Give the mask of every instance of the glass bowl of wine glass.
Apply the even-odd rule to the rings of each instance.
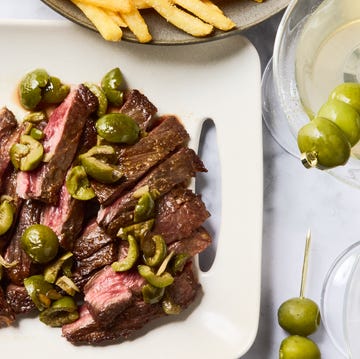
[[[318,111],[322,104],[326,102],[331,91],[338,85],[345,82],[360,82],[360,1],[346,0],[292,0],[289,5],[280,23],[275,41],[273,57],[264,72],[262,86],[263,108],[263,117],[265,123],[275,140],[287,151],[300,159],[301,155],[297,143],[297,135],[299,131]],[[358,144],[351,148],[351,155],[345,166],[340,166],[326,171],[343,181],[356,187],[360,188],[360,145]]]

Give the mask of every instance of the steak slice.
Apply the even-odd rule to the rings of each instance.
[[[176,241],[172,243],[168,246],[168,252],[174,251],[175,254],[187,254],[190,258],[204,251],[211,243],[212,239],[209,233],[202,227],[197,228],[189,237]]]
[[[20,240],[25,229],[29,226],[33,224],[39,223],[42,207],[41,203],[31,200],[26,200],[23,204],[19,217],[19,221],[14,234],[10,241],[5,253],[5,260],[8,262],[18,261],[15,266],[6,269],[7,274],[13,284],[21,285],[23,284],[23,280],[31,274],[32,261],[25,251],[22,249]]]
[[[42,213],[41,220],[41,224],[48,226],[55,232],[59,239],[59,243],[61,247],[71,252],[75,240],[81,231],[84,217],[84,205],[83,201],[78,200],[72,197],[67,190],[66,186],[64,183],[60,191],[59,201],[57,205],[46,205]]]
[[[157,209],[153,231],[154,234],[162,234],[167,244],[177,240],[188,237],[192,234],[194,230],[203,224],[203,223],[210,215],[201,199],[201,196],[194,193],[189,189],[182,187],[176,187],[159,199]]]
[[[131,224],[133,220],[133,212],[138,199],[133,196],[134,192],[143,186],[147,185],[151,191],[157,191],[160,197],[164,195],[177,185],[186,183],[200,171],[205,172],[206,170],[201,160],[192,149],[186,148],[182,148],[176,152],[149,172],[131,191],[118,199],[109,206],[100,208],[97,219],[99,225],[105,229],[105,231],[111,235],[115,235],[120,228]]]
[[[50,204],[55,204],[58,202],[60,189],[64,182],[66,173],[74,158],[84,126],[89,116],[96,108],[98,104],[97,98],[89,89],[82,85],[77,86],[79,87],[74,88],[63,102],[52,113],[44,130],[45,138],[43,142],[44,152],[47,157],[48,162],[44,163],[36,170],[29,172],[19,172],[17,184],[17,191],[20,197],[27,199],[28,198],[37,199]]]
[[[110,264],[117,260],[118,256],[118,248],[116,243],[112,242],[102,247],[96,252],[90,256],[82,259],[75,262],[75,267],[73,273],[74,280],[77,282],[80,282],[81,278],[88,276],[96,270],[98,270],[105,266]]]
[[[9,284],[6,289],[6,299],[9,304],[14,312],[14,313],[19,314],[24,314],[32,312],[36,307],[34,303],[28,294],[27,290],[24,286],[20,286],[13,284]]]
[[[150,102],[148,98],[137,90],[133,89],[125,92],[125,100],[120,110],[120,112],[129,116],[134,119],[142,130],[146,130],[152,127],[155,117],[157,110],[156,106]]]
[[[76,239],[74,244],[73,251],[74,256],[79,260],[86,258],[92,255],[99,250],[105,245],[113,241],[113,238],[106,234],[103,229],[99,226],[95,220],[92,220],[86,227],[80,237]]]
[[[10,305],[6,300],[5,295],[1,287],[0,288],[0,328],[7,327],[11,325],[11,324],[15,322],[15,314]]]
[[[124,272],[115,272],[109,265],[95,274],[86,284],[84,288],[84,299],[91,314],[101,327],[110,327],[113,323],[114,319],[126,308],[130,306],[134,299],[134,294],[138,296],[140,295],[142,286],[145,284],[145,280],[138,274],[137,270]]]
[[[160,124],[158,125],[144,137],[132,146],[127,146],[120,151],[119,162],[121,170],[126,179],[118,184],[110,185],[106,185],[92,180],[92,186],[100,203],[106,205],[112,202],[122,194],[124,190],[130,187],[150,169],[179,147],[185,145],[189,139],[189,135],[186,131],[184,127],[176,117],[172,116],[164,116],[161,120]]]
[[[75,344],[94,344],[109,340],[119,340],[128,338],[147,323],[165,315],[162,309],[161,303],[151,304],[145,303],[140,297],[136,297],[130,306],[129,306],[120,313],[111,327],[101,327],[91,314],[87,302],[83,305],[80,311],[80,318],[75,322],[62,326],[62,335],[69,341]],[[191,261],[185,267],[183,272],[175,277],[174,283],[166,289],[173,302],[179,305],[182,310],[188,307],[194,300],[201,287],[193,271]]]

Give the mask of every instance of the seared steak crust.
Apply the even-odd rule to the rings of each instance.
[[[9,304],[14,312],[14,313],[19,314],[24,314],[28,313],[32,311],[36,308],[34,303],[29,296],[27,291],[24,286],[20,286],[13,284],[9,284],[6,289],[6,299]]]
[[[10,325],[15,321],[15,314],[8,302],[6,300],[5,295],[1,287],[0,288],[0,328],[9,326]]]
[[[210,215],[201,199],[200,195],[195,194],[190,190],[180,186],[173,189],[162,197],[158,202],[157,215],[155,219],[155,225],[153,231],[156,234],[161,234],[167,243],[169,243],[184,238],[189,237],[195,229],[202,225],[203,223]]]

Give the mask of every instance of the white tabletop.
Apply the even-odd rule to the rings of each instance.
[[[272,138],[264,125],[263,134],[264,156],[264,211],[263,234],[262,288],[261,310],[258,335],[253,346],[243,359],[273,359],[278,357],[279,344],[286,334],[277,324],[276,312],[279,305],[285,300],[299,294],[302,261],[306,231],[311,228],[313,238],[311,250],[309,271],[306,292],[306,296],[320,303],[321,290],[326,273],[337,256],[350,245],[360,239],[358,227],[359,201],[360,193],[355,189],[340,182],[329,175],[315,170],[305,170],[301,163],[282,149]],[[35,19],[64,19],[38,0],[0,0],[0,18]],[[258,49],[263,66],[270,57],[274,35],[280,17],[279,15],[245,33]],[[342,358],[333,345],[323,327],[312,337],[318,344],[325,359]]]

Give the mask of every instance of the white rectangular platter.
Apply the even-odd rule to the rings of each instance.
[[[214,262],[210,270],[198,273],[203,292],[198,302],[183,315],[158,322],[134,339],[118,344],[99,346],[73,346],[61,336],[61,330],[48,328],[35,318],[20,319],[17,326],[0,330],[0,348],[3,357],[24,356],[28,359],[119,358],[212,358],[231,359],[240,357],[248,350],[255,338],[258,326],[260,298],[263,180],[262,167],[262,141],[259,58],[253,46],[245,39],[238,35],[219,41],[196,45],[163,47],[123,43],[119,44],[106,43],[97,34],[65,21],[1,21],[0,28],[1,64],[0,69],[0,106],[6,106],[21,118],[22,112],[16,100],[15,91],[17,83],[25,73],[36,68],[43,68],[67,83],[98,82],[105,73],[116,66],[122,70],[129,88],[138,88],[157,106],[159,114],[176,114],[184,123],[192,138],[191,146],[196,149],[202,122],[209,117],[215,122],[217,150],[211,142],[205,147],[204,160],[209,172],[206,176],[207,195],[205,199],[210,210],[214,209],[213,219],[217,226],[214,230],[217,238],[217,250]],[[215,153],[219,160],[218,166],[214,164]]]

